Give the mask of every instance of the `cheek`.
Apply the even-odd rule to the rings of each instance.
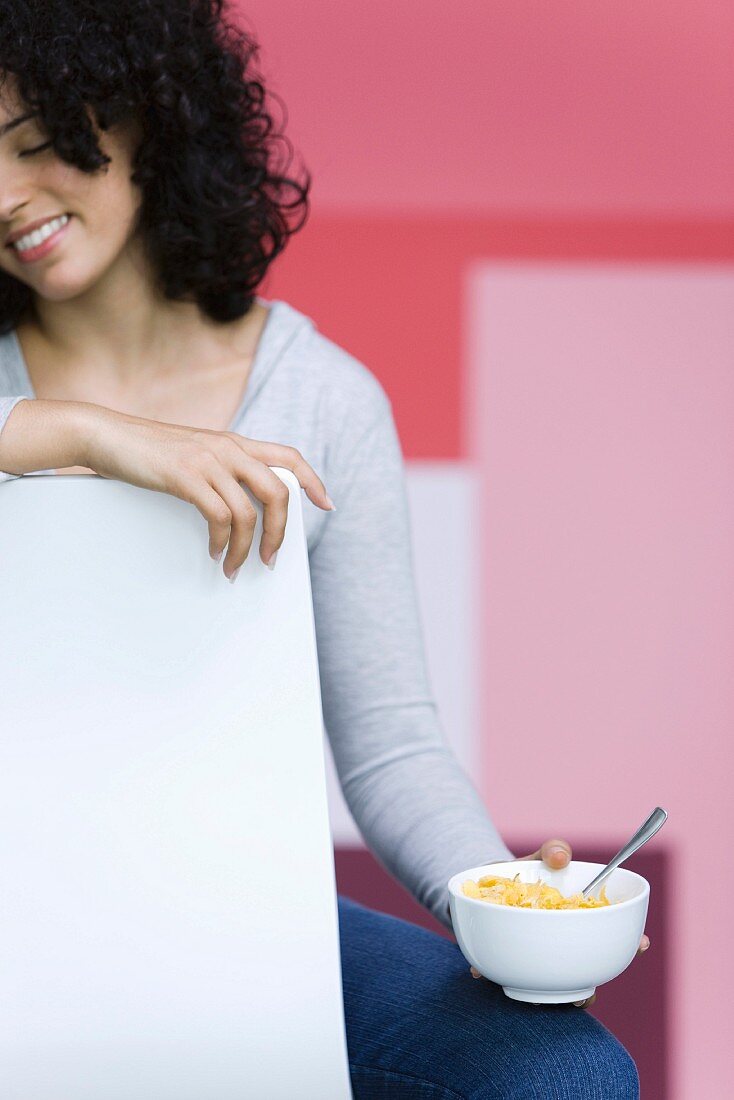
[[[91,176],[71,166],[64,165],[50,171],[43,187],[53,207],[72,215],[76,223],[74,230],[80,244],[93,242],[95,253],[113,254],[124,245],[131,231],[135,216],[134,202],[136,197],[130,185],[112,175],[112,171]]]
[[[94,194],[94,182],[92,178],[72,165],[66,163],[58,158],[54,158],[48,165],[43,168],[40,181],[45,188],[59,198],[63,198],[69,206],[64,207],[74,213],[75,205],[84,199],[85,194]]]

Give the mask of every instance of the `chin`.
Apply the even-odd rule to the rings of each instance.
[[[97,277],[75,278],[67,273],[49,271],[46,277],[38,281],[32,288],[41,299],[52,302],[61,302],[74,300],[89,291],[97,281]]]

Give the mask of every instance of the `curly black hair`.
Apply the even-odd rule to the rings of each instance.
[[[100,150],[89,115],[90,109],[100,129],[137,119],[143,136],[133,162],[131,180],[142,188],[138,228],[164,295],[171,300],[195,301],[212,320],[226,322],[246,314],[268,267],[308,217],[311,176],[307,171],[304,184],[287,176],[273,163],[275,143],[283,140],[292,157],[292,146],[267,113],[262,75],[253,67],[260,48],[254,36],[222,14],[226,0],[3,0],[0,9],[0,92],[9,73],[15,77],[18,94],[29,113],[37,113],[56,155],[87,173],[97,172],[111,160]],[[13,329],[30,305],[32,293],[25,284],[0,270],[0,334]],[[291,226],[288,212],[302,208],[302,218]]]

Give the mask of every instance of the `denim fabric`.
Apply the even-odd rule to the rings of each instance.
[[[586,1010],[570,1005],[535,1006],[508,999],[497,984],[473,978],[457,944],[409,922],[370,909],[339,894],[338,900],[345,1016],[351,1080],[355,1100],[537,1100],[639,1100],[639,1080],[635,1063],[620,1042]]]

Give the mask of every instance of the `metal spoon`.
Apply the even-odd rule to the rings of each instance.
[[[648,818],[627,843],[589,884],[581,892],[585,898],[606,879],[608,875],[651,838],[661,827],[667,819],[667,811],[657,806]]]

